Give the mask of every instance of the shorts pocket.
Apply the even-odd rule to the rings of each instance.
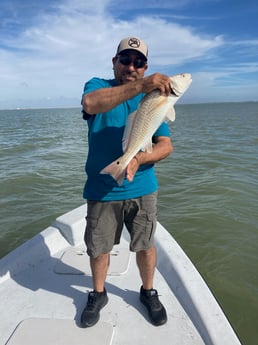
[[[156,229],[156,214],[155,212],[151,213],[144,211],[146,210],[141,210],[137,215],[134,220],[131,230],[131,240],[130,249],[133,251],[146,250],[152,247],[153,246],[155,229]]]

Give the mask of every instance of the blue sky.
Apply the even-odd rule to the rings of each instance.
[[[171,75],[185,72],[192,73],[193,85],[182,98],[180,103],[258,101],[258,0],[150,0],[146,1],[98,0],[91,1],[81,0],[1,0],[0,15],[0,109],[22,107],[39,107],[80,106],[80,99],[84,82],[94,76],[109,78],[113,76],[111,60],[121,39],[128,36],[139,36],[149,44],[149,68],[147,74],[159,72]]]

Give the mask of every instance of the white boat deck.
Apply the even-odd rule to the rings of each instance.
[[[210,291],[190,261],[168,232],[159,224],[157,229],[156,244],[158,252],[158,263],[155,276],[155,284],[168,315],[168,323],[162,326],[156,327],[149,322],[148,314],[139,300],[139,291],[141,284],[135,260],[135,254],[129,252],[126,231],[119,247],[115,247],[112,253],[110,268],[106,284],[109,302],[101,312],[101,318],[98,324],[91,328],[82,329],[78,326],[81,314],[87,299],[87,293],[92,287],[88,259],[83,242],[85,223],[86,206],[84,205],[58,218],[54,225],[48,228],[5,257],[0,262],[0,345],[69,345],[73,344],[102,345],[125,345],[129,344],[140,345],[148,344],[199,345],[240,345],[239,341]]]

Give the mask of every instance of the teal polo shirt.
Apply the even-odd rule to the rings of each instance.
[[[141,165],[135,175],[134,180],[130,183],[126,178],[120,187],[110,175],[100,174],[100,171],[123,154],[122,145],[123,134],[127,118],[131,112],[134,112],[138,107],[140,102],[145,94],[140,94],[120,104],[111,110],[106,112],[93,115],[86,115],[85,119],[87,120],[88,128],[88,155],[85,167],[87,178],[84,188],[83,197],[89,200],[108,201],[123,200],[140,197],[156,191],[158,187],[158,183],[156,178],[153,164]],[[97,78],[93,78],[86,83],[84,89],[84,95],[100,88],[113,87],[117,87],[116,80],[106,80]],[[170,136],[168,125],[164,122],[157,130],[154,136]]]

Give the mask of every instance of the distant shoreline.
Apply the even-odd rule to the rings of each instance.
[[[0,108],[0,111],[10,111],[29,110],[34,110],[61,109],[67,110],[68,109],[77,109],[81,110],[81,107],[79,106],[59,106],[53,107],[40,107],[39,108],[35,107],[27,107],[7,108]],[[179,106],[190,106],[190,105],[194,106],[199,105],[203,105],[230,104],[237,104],[254,103],[258,103],[258,100],[254,101],[227,101],[222,102],[216,101],[210,102],[190,103],[177,103],[176,107]]]

